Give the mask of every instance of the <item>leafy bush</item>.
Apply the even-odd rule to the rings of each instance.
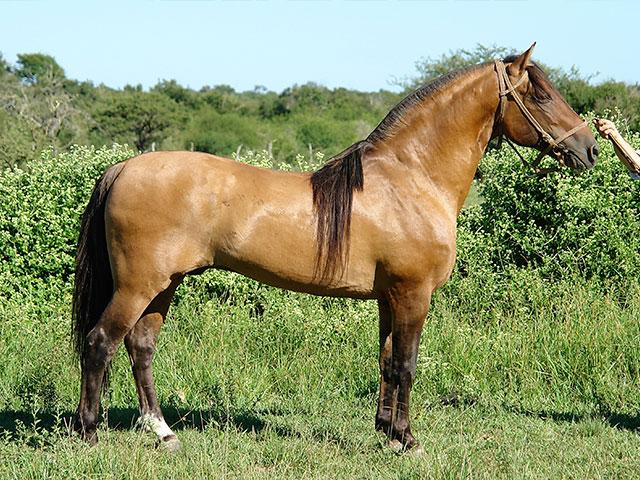
[[[483,178],[479,185],[482,203],[463,212],[460,223],[460,249],[462,257],[459,267],[463,274],[469,274],[472,269],[483,268],[496,271],[512,268],[540,268],[544,274],[559,277],[574,273],[587,277],[620,280],[640,275],[640,184],[630,179],[621,163],[616,157],[609,142],[601,143],[600,161],[592,171],[578,172],[567,169],[541,177],[524,168],[513,152],[506,149],[490,152],[482,161]],[[640,147],[640,135],[629,135],[630,142]],[[536,154],[532,151],[528,151],[529,161]]]
[[[73,147],[68,152],[55,155],[52,150],[44,151],[40,159],[27,164],[27,169],[6,170],[0,174],[0,256],[0,290],[5,295],[20,289],[36,289],[45,292],[71,284],[80,219],[96,180],[108,166],[133,156],[134,152],[126,146],[115,145],[111,148]]]
[[[638,286],[632,277],[639,267],[635,257],[638,186],[629,180],[607,144],[594,171],[577,174],[566,171],[541,178],[529,174],[507,150],[492,153],[483,161],[482,204],[463,211],[459,231],[459,257],[456,276],[434,299],[429,321],[425,324],[414,397],[418,414],[425,405],[438,405],[442,398],[527,412],[550,411],[606,415],[638,411],[638,377],[637,332]],[[282,407],[321,419],[327,411],[346,411],[354,405],[373,413],[377,386],[376,302],[325,299],[270,288],[234,274],[211,270],[200,276],[188,278],[178,292],[156,356],[156,379],[162,404],[201,410],[217,419]],[[78,379],[66,342],[77,227],[95,181],[107,166],[134,155],[127,147],[95,149],[79,147],[55,156],[50,150],[26,169],[0,173],[0,349],[10,361],[0,372],[0,408],[38,412],[75,408]],[[114,362],[113,380],[107,405],[126,407],[136,405],[127,356],[121,350]],[[274,159],[264,152],[246,152],[241,160],[260,167],[275,168]],[[622,294],[603,292],[598,278],[628,281],[632,287]],[[314,170],[324,159],[297,156],[295,169]],[[566,277],[549,283],[549,277]]]
[[[349,145],[355,142],[357,138],[355,129],[350,122],[337,121],[323,117],[316,117],[314,118],[301,118],[301,123],[297,129],[297,140],[305,147],[310,145],[314,149],[325,151],[330,151],[334,154],[338,153]]]
[[[600,164],[590,172],[574,172],[567,169],[540,178],[523,168],[514,153],[506,149],[490,152],[482,162],[483,180],[478,184],[483,203],[462,211],[459,228],[458,277],[465,277],[482,271],[499,272],[515,268],[536,268],[544,275],[556,278],[572,274],[616,281],[639,277],[640,271],[640,235],[640,184],[629,179],[608,142],[601,145]],[[7,170],[0,175],[0,278],[4,289],[15,290],[20,286],[70,285],[79,220],[95,181],[107,166],[132,156],[134,151],[117,145],[111,148],[74,147],[67,152],[56,155],[50,149],[44,152],[40,160],[28,163],[26,170]],[[274,160],[266,153],[248,151],[241,159],[251,164],[274,168]],[[297,169],[310,170],[318,167],[324,160],[321,155],[312,160],[299,155],[294,162]],[[640,145],[640,136],[636,134],[628,136],[633,144]],[[279,168],[292,169],[290,164],[280,163]]]

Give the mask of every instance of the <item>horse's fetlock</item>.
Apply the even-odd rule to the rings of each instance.
[[[405,435],[406,433],[410,433],[409,430],[409,423],[408,419],[404,418],[399,418],[394,421],[393,425],[394,431],[398,433],[398,434]]]

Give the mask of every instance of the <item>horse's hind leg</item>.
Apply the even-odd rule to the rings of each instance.
[[[180,443],[174,433],[165,421],[157,399],[152,372],[152,361],[156,346],[156,340],[159,332],[164,322],[174,293],[181,280],[179,279],[173,282],[171,286],[157,296],[146,309],[143,315],[130,332],[126,335],[124,340],[131,362],[139,400],[141,413],[140,422],[144,428],[156,434],[165,447],[172,451],[179,449]]]
[[[119,343],[134,325],[149,303],[150,298],[126,289],[118,289],[115,293],[96,325],[89,333],[86,340],[85,351],[83,355],[81,393],[78,411],[79,429],[87,441],[94,445],[97,441],[97,435],[96,430],[100,404],[100,397],[105,371],[115,352]]]

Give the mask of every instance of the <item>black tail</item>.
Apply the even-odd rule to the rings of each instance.
[[[89,202],[83,213],[76,257],[75,280],[73,298],[72,321],[72,333],[74,340],[75,351],[83,365],[84,363],[86,338],[88,334],[96,324],[110,300],[113,293],[113,282],[106,244],[104,215],[107,196],[112,185],[124,167],[124,161],[109,168],[96,183]]]

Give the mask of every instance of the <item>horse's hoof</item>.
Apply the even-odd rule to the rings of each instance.
[[[171,454],[175,454],[179,452],[182,448],[181,443],[175,436],[166,440],[161,441],[160,447]]]
[[[96,429],[85,429],[82,424],[77,417],[72,424],[72,432],[78,435],[83,441],[91,446],[95,446],[98,442],[98,435]]]
[[[409,449],[406,454],[411,457],[415,458],[419,458],[423,456],[424,456],[425,452],[424,447],[423,449],[422,445],[416,444],[416,445]]]
[[[98,435],[96,431],[90,432],[86,432],[86,431],[80,433],[81,438],[90,446],[96,446],[98,442]]]
[[[411,446],[404,445],[403,443],[396,439],[388,441],[388,446],[391,451],[396,454],[405,454],[411,457],[419,457],[423,456],[425,452],[423,447],[419,444],[415,443]]]
[[[395,439],[388,441],[388,446],[393,453],[399,454],[403,452],[404,450],[404,446],[399,440]]]

